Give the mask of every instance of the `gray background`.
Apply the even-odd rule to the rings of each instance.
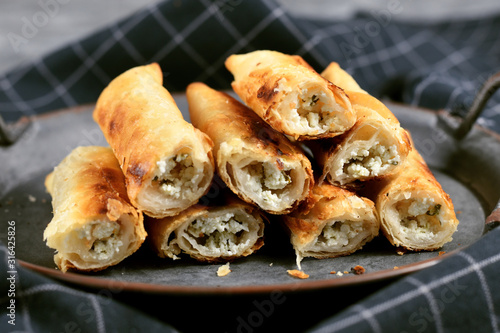
[[[144,6],[158,2],[158,0],[6,0],[0,0],[0,74],[29,62],[60,47],[73,40],[87,35],[111,22],[115,21],[130,14]],[[404,9],[395,19],[415,21],[435,21],[450,18],[478,17],[494,13],[500,13],[500,0],[443,0],[439,1],[429,0],[402,2],[402,0],[357,0],[353,1],[337,0],[278,0],[290,13],[308,18],[331,19],[346,19],[361,9],[368,12],[382,11],[392,4],[404,5]],[[30,31],[30,35],[14,47],[12,40],[14,35],[23,36],[22,28],[38,18],[40,27]],[[173,0],[182,4],[182,0]],[[45,13],[50,15],[45,15],[39,13]]]

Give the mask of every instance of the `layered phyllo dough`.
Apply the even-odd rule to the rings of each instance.
[[[417,150],[413,148],[409,155],[406,163],[398,174],[392,176],[369,189],[367,195],[374,198],[381,225],[381,229],[389,241],[395,246],[414,251],[425,250],[436,250],[452,240],[452,235],[456,231],[458,223],[451,198],[442,188]]]
[[[214,169],[212,153],[212,142],[208,137],[183,119],[182,115],[171,95],[162,85],[163,74],[159,66],[154,63],[149,65],[133,68],[115,78],[104,90],[99,97],[94,113],[94,118],[99,125],[118,160],[126,178],[128,194],[132,203],[146,214],[153,217],[160,217],[174,215],[194,204],[206,193],[212,180]]]
[[[293,56],[274,51],[263,50],[251,52],[246,54],[232,55],[226,60],[226,67],[233,74],[234,80],[232,84],[233,89],[247,106],[251,109],[273,128],[278,131],[299,140],[333,137],[346,131],[354,125],[356,118],[355,113],[347,96],[344,91],[318,74],[300,56]]]
[[[142,213],[130,204],[127,196],[124,177],[117,161],[110,148],[89,146],[76,148],[46,177],[46,188],[51,195],[54,215],[44,232],[44,239],[49,247],[57,251],[54,258],[55,262],[61,271],[65,272],[69,269],[84,271],[97,271],[117,264],[137,250],[146,238]]]
[[[201,262],[223,262],[250,255],[264,245],[264,223],[265,217],[262,212],[255,207],[240,200],[235,197],[232,197],[221,205],[194,205],[176,216],[157,219],[147,218],[147,228],[151,245],[154,250],[161,258],[179,259],[183,253]]]
[[[311,195],[305,204],[295,211],[282,217],[283,222],[290,235],[290,240],[296,254],[298,268],[304,257],[324,258],[331,258],[350,254],[360,249],[368,242],[378,235],[380,225],[375,212],[374,204],[371,200],[359,196],[352,192],[329,184],[325,183],[314,187]]]
[[[350,75],[341,69],[336,63],[332,63],[322,74],[328,79],[345,89],[357,114],[357,120],[355,125],[345,133],[332,139],[319,142],[311,142],[310,146],[314,153],[315,158],[322,169],[323,175],[329,182],[338,185],[358,185],[355,181],[364,181],[376,178],[383,178],[397,172],[406,159],[407,154],[411,148],[407,132],[401,127],[398,120],[384,104],[361,89]]]
[[[186,93],[189,105],[190,118],[193,124],[208,135],[214,143],[214,152],[217,170],[221,178],[233,192],[245,201],[256,205],[264,211],[274,214],[284,214],[291,211],[303,200],[307,197],[314,183],[310,161],[299,147],[288,140],[283,134],[276,132],[245,106],[227,94],[214,90],[202,83],[194,83],[189,85]]]

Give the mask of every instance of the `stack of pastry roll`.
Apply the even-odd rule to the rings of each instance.
[[[314,159],[322,175],[309,198],[296,210],[282,217],[297,255],[297,264],[306,256],[321,258],[349,254],[358,249],[377,234],[380,217],[383,232],[392,243],[412,250],[435,249],[449,241],[457,223],[451,202],[411,144],[409,135],[400,125],[399,121],[383,103],[363,90],[354,79],[336,63],[332,63],[320,74],[329,83],[325,86],[321,84],[314,71],[299,57],[285,55],[270,51],[258,51],[242,55],[233,55],[227,59],[226,66],[234,77],[232,88],[250,108],[277,131],[304,142],[312,150]],[[410,189],[402,196],[409,200],[413,191],[415,200],[398,204],[397,191],[389,190],[398,183],[410,185],[416,182],[427,188],[418,192]],[[353,213],[352,199],[359,203],[367,214]],[[363,189],[362,196],[370,195],[371,200],[340,188],[355,190]],[[322,132],[326,123],[332,125],[339,119],[338,126]],[[334,94],[326,94],[324,87],[333,88]],[[335,239],[342,239],[345,247],[341,246]],[[352,115],[355,119],[351,125],[347,125]],[[420,245],[412,240],[420,238]],[[357,220],[351,216],[364,217]],[[319,124],[318,119],[327,121]],[[421,229],[429,227],[426,233]],[[401,233],[406,233],[402,241]],[[333,231],[335,225],[340,229]]]
[[[98,271],[117,264],[140,248],[146,237],[142,213],[130,204],[127,196],[124,177],[118,163],[111,149],[104,147],[89,146],[76,148],[46,177],[45,185],[51,195],[54,215],[44,232],[44,239],[49,247],[56,250],[54,261],[62,272],[72,269],[83,271]]]
[[[119,262],[139,248],[146,236],[142,213],[146,215],[148,237],[155,252],[161,257],[176,259],[185,254],[201,262],[222,262],[250,255],[263,246],[264,228],[267,214],[276,215],[288,232],[298,267],[304,257],[329,258],[351,254],[364,246],[382,231],[393,245],[411,250],[434,250],[449,241],[458,224],[450,198],[443,190],[412,145],[408,134],[385,105],[359,87],[355,80],[335,63],[330,64],[320,76],[302,58],[273,51],[256,51],[228,57],[225,64],[234,77],[232,87],[243,103],[200,82],[190,84],[186,91],[191,123],[186,122],[171,95],[162,85],[162,71],[156,63],[133,68],[116,77],[101,93],[93,114],[111,148],[79,148],[64,160],[47,179],[47,187],[53,196],[54,218],[44,233],[48,246],[57,249],[55,260],[61,269],[99,270]],[[217,199],[210,191],[215,174],[227,187]],[[311,149],[318,171],[315,179],[310,158],[303,151],[304,144]]]
[[[158,220],[146,217],[146,222],[150,243],[159,257],[166,258],[179,259],[181,254],[186,254],[198,261],[212,263],[229,261],[252,254],[264,245],[264,222],[266,218],[263,212],[253,205],[244,202],[228,191],[223,191],[220,195],[212,200],[204,200],[204,204],[197,204],[190,207],[176,216],[166,217]]]
[[[367,181],[360,192],[374,201],[384,235],[395,246],[414,251],[438,249],[451,240],[458,224],[451,199],[444,191],[412,143],[410,136],[400,125],[395,116],[379,101],[362,90],[354,79],[336,63],[332,63],[322,72],[323,76],[346,90],[358,115],[358,122],[345,134],[336,138],[333,146],[327,149],[316,146],[315,156],[319,164],[323,166],[323,176],[332,183],[342,185],[349,185],[356,180]]]
[[[93,115],[95,120],[99,125],[108,143],[113,150],[125,175],[128,194],[132,204],[148,215],[157,218],[176,215],[194,204],[208,191],[214,172],[212,145],[210,138],[183,119],[182,115],[170,93],[162,85],[163,74],[158,64],[152,64],[133,68],[116,77],[103,91],[98,99]]]
[[[225,65],[234,76],[233,89],[249,108],[249,110],[229,97],[225,97],[229,104],[238,105],[241,115],[254,119],[252,111],[277,131],[299,141],[330,143],[338,137],[342,137],[359,123],[359,117],[350,99],[337,83],[332,83],[317,73],[300,57],[287,55],[273,51],[257,51],[246,54],[229,56]],[[300,268],[301,259],[305,257],[328,258],[351,254],[373,239],[379,233],[379,223],[371,200],[360,197],[353,192],[325,183],[314,185],[312,192],[299,206],[281,217],[296,253],[297,264]],[[192,122],[203,131],[213,131],[213,135],[209,135],[215,143],[214,151],[217,151],[216,135],[222,137],[226,134],[216,134],[230,127],[221,125],[230,122],[232,127],[243,127],[239,118],[227,113],[223,122],[220,116],[201,127],[196,118],[191,115]],[[213,109],[229,108],[220,102]],[[220,121],[220,129],[210,126]],[[200,105],[215,103],[201,100]],[[216,161],[220,154],[216,152]],[[258,140],[253,133],[254,141]],[[262,130],[267,128],[262,124]],[[190,96],[188,88],[188,101]],[[258,124],[258,119],[253,122]]]
[[[248,108],[224,92],[216,91],[202,83],[197,82],[189,85],[186,92],[192,124],[208,135],[214,143],[214,153],[217,171],[220,177],[234,193],[238,195],[242,200],[255,205],[268,213],[281,215],[289,212],[296,208],[300,202],[307,198],[314,183],[311,164],[309,160],[301,149],[282,134],[273,130],[254,113]]]
[[[354,126],[343,134],[332,139],[311,142],[309,146],[313,150],[315,159],[322,169],[323,175],[330,183],[342,186],[358,186],[359,182],[373,179],[386,177],[397,172],[404,163],[411,148],[407,132],[401,127],[398,120],[384,104],[361,89],[354,79],[336,63],[331,63],[321,74],[326,78],[345,90],[357,115],[357,120]]]

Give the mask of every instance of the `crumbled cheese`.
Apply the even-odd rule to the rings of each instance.
[[[439,207],[437,210],[434,200],[431,198],[421,198],[412,200],[406,203],[406,209],[402,209],[400,213],[401,215],[401,228],[404,233],[410,234],[417,239],[422,240],[431,240],[435,235],[437,225],[440,224]]]
[[[94,259],[101,260],[106,260],[112,257],[116,253],[120,251],[120,247],[123,246],[123,242],[119,239],[118,234],[121,226],[116,222],[108,221],[95,221],[95,222],[87,224],[77,232],[78,238],[88,240],[90,245],[89,253]]]
[[[237,234],[244,232],[249,232],[248,225],[237,221],[233,213],[228,213],[226,214],[215,218],[213,217],[201,217],[195,220],[188,228],[188,232],[197,239],[203,239],[203,246],[207,247],[211,251],[223,255],[235,255],[243,248],[248,247],[250,239],[245,242],[241,242]]]
[[[429,206],[433,205],[434,201],[431,197],[431,199],[427,198],[422,198],[424,199],[415,200],[409,205],[408,210],[408,214],[412,216],[416,216],[424,214],[432,207]]]
[[[257,196],[263,199],[268,205],[273,207],[280,203],[283,191],[292,181],[287,172],[292,169],[285,165],[281,171],[274,163],[264,162],[265,163],[251,165],[246,168],[247,173],[245,179],[241,182],[252,192]]]
[[[318,240],[318,244],[320,241],[329,247],[345,246],[348,245],[350,240],[357,236],[363,228],[363,222],[359,221],[355,222],[351,221],[342,222],[338,221],[334,221],[326,225],[322,231],[321,241]]]
[[[320,122],[320,117],[318,113],[314,112],[309,112],[308,114],[307,112],[306,118],[310,127],[318,127]]]
[[[157,161],[158,172],[152,180],[157,182],[160,189],[166,194],[176,199],[178,199],[191,190],[191,193],[195,188],[195,186],[203,175],[194,167],[191,155],[184,153],[172,157],[166,160]]]
[[[282,189],[286,187],[291,182],[291,178],[284,172],[279,170],[273,165],[269,163],[264,163],[263,166],[264,185],[269,189],[274,190]]]
[[[341,175],[342,171],[356,178],[367,177],[371,175],[376,176],[383,172],[393,165],[397,165],[400,161],[400,157],[397,152],[397,147],[393,145],[387,148],[386,146],[382,145],[378,142],[377,142],[368,150],[363,148],[355,149],[351,152],[349,161],[344,161],[343,170],[338,170],[336,175]]]

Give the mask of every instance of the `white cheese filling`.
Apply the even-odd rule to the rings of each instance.
[[[318,238],[317,245],[323,245],[327,247],[335,247],[335,248],[347,246],[357,235],[363,231],[363,221],[346,221],[342,222],[338,221],[334,221],[327,224],[323,229],[321,234]]]
[[[358,148],[351,151],[350,157],[349,161],[343,163],[343,168],[337,171],[337,176],[343,172],[354,178],[359,178],[373,176],[377,176],[391,167],[400,164],[400,157],[398,154],[396,144],[389,147],[382,145],[377,141],[373,146],[368,149],[362,148]]]
[[[432,198],[418,198],[420,199],[406,200],[400,204],[400,222],[402,231],[413,238],[420,240],[431,240],[439,231],[442,224],[440,214],[441,205],[435,203]]]
[[[190,154],[183,154],[179,154],[166,160],[157,161],[158,172],[152,182],[156,182],[163,193],[176,199],[179,199],[191,194],[195,191],[198,183],[202,177],[202,173],[198,169],[194,167],[192,158]]]
[[[260,197],[268,204],[272,206],[277,206],[280,202],[285,189],[292,181],[289,171],[292,169],[286,165],[280,170],[275,164],[267,162],[262,163],[252,164],[246,167],[246,177],[242,183],[252,192],[258,197]]]
[[[119,223],[110,221],[97,221],[87,224],[78,231],[78,238],[82,240],[85,239],[89,247],[88,253],[92,258],[100,261],[104,260],[108,260],[113,257],[114,254],[119,252],[123,243],[118,236],[120,229]]]
[[[336,120],[336,116],[334,110],[328,107],[327,97],[325,93],[323,92],[316,94],[307,93],[307,89],[303,89],[296,108],[292,108],[289,116],[290,122],[297,124],[306,131],[321,132],[327,131]]]
[[[237,254],[248,247],[251,240],[243,234],[250,232],[247,224],[239,221],[237,217],[232,213],[227,213],[216,217],[207,216],[199,218],[192,222],[186,230],[196,240],[198,244],[206,248],[212,254],[228,256]]]

